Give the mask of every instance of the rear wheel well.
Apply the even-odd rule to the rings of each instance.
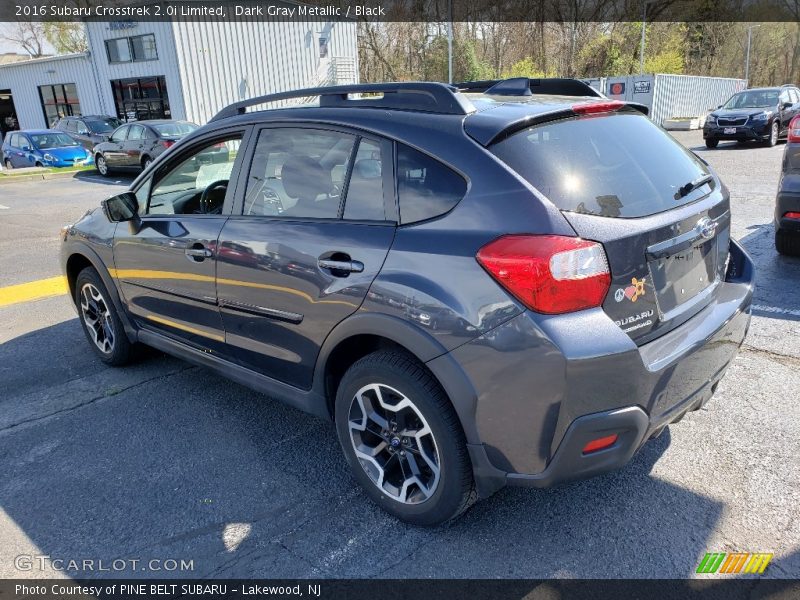
[[[73,254],[68,259],[66,267],[67,278],[70,292],[70,296],[74,302],[75,294],[75,283],[79,273],[85,268],[94,266],[93,265],[90,260],[81,254]]]
[[[408,354],[413,357],[413,353],[401,345],[385,337],[369,334],[353,336],[342,341],[333,349],[328,358],[325,365],[324,387],[329,415],[333,418],[336,394],[340,383],[344,375],[351,365],[365,356],[379,350],[397,350]]]

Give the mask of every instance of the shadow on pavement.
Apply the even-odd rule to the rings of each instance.
[[[75,319],[21,336],[0,346],[2,377],[10,393],[1,405],[22,404],[34,411],[17,425],[7,423],[0,431],[0,507],[41,553],[60,559],[87,559],[192,560],[191,572],[142,570],[142,563],[113,572],[67,572],[85,577],[141,576],[244,577],[683,577],[693,572],[725,507],[720,502],[651,476],[651,470],[670,443],[669,431],[647,444],[627,468],[603,477],[546,490],[508,489],[478,504],[452,526],[431,530],[408,527],[387,516],[364,496],[350,477],[331,424],[303,414],[200,369],[156,353],[125,369],[108,369],[93,357]],[[1,576],[15,576],[10,562]]]
[[[113,173],[108,177],[103,177],[97,170],[93,170],[89,171],[82,171],[78,172],[74,175],[74,179],[113,186],[118,186],[123,185],[126,187],[130,185],[138,174],[125,172]]]

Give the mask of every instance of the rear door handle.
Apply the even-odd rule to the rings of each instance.
[[[341,261],[326,259],[318,259],[318,266],[322,269],[334,271],[339,271],[349,273],[360,273],[364,271],[364,265],[362,262],[354,260],[345,261]]]

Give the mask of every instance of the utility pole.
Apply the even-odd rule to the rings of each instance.
[[[640,75],[644,75],[645,57],[646,29],[647,7],[650,1],[645,1],[643,4],[643,9],[642,28],[641,32],[640,55]]]
[[[752,31],[753,29],[762,26],[760,25],[752,25],[747,28],[747,47],[746,51],[745,72],[745,79],[749,88],[749,84],[750,86],[749,75],[750,59],[751,47]]]
[[[452,0],[448,0],[448,81],[451,85],[453,82],[453,23],[452,4]]]

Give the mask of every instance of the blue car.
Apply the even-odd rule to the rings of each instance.
[[[16,168],[40,166],[49,167],[70,167],[75,165],[92,164],[93,158],[90,152],[86,150],[76,141],[68,135],[62,132],[54,130],[27,130],[10,132],[5,137],[2,147],[2,157],[4,166],[9,169]]]

